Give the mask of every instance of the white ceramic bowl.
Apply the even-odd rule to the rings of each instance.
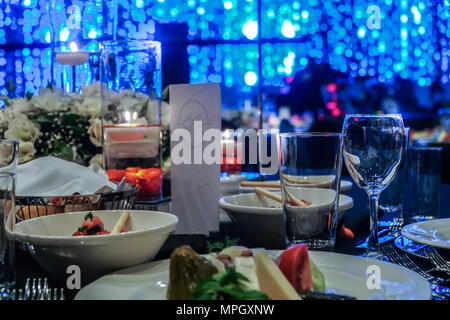
[[[171,214],[153,211],[128,210],[131,214],[126,226],[128,232],[110,235],[81,236],[75,237],[71,236],[81,224],[88,212],[74,212],[40,217],[19,222],[16,226],[16,240],[29,244],[29,250],[35,259],[49,274],[53,278],[60,281],[64,281],[68,277],[67,266],[76,265],[80,267],[82,283],[87,283],[103,275],[122,268],[139,264],[150,261],[154,258],[178,223],[177,217]],[[111,230],[124,210],[115,210],[113,211],[92,211],[93,215],[98,215],[103,222],[106,230]]]
[[[241,175],[228,175],[230,176],[220,178],[220,183],[221,195],[224,196],[236,194],[240,193],[239,192],[240,183],[248,179],[245,176]]]
[[[237,223],[237,226],[246,237],[246,243],[250,241],[252,246],[259,246],[273,249],[284,246],[284,230],[283,211],[281,204],[267,197],[259,196],[255,193],[247,193],[220,198],[219,206],[228,214],[231,220]],[[320,216],[324,209],[329,209],[334,193],[331,189],[313,188],[301,188],[301,195],[292,190],[295,196],[312,202],[312,206],[302,207],[296,207],[295,209],[301,211],[306,216]],[[341,219],[346,211],[353,207],[353,199],[348,196],[340,194],[339,199],[339,219]],[[280,191],[272,193],[280,195]],[[270,207],[275,205],[275,209]]]

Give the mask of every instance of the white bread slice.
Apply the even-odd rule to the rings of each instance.
[[[243,285],[246,290],[260,290],[259,287],[258,279],[256,273],[255,262],[253,257],[236,257],[234,260],[234,264],[236,271],[240,273],[245,276],[248,280],[248,282],[242,282]]]
[[[258,250],[254,256],[256,273],[258,280],[260,291],[266,294],[271,300],[302,300],[298,294],[269,255],[268,253],[263,250]]]

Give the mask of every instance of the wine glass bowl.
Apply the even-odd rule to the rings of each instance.
[[[378,115],[362,115],[348,114],[345,119],[343,128],[344,138],[344,162],[352,178],[359,187],[366,191],[369,197],[369,207],[371,222],[371,233],[367,247],[366,256],[377,258],[384,258],[379,247],[377,234],[378,206],[378,199],[380,194],[389,184],[394,178],[396,174],[403,155],[405,136],[405,131],[402,116],[398,114]]]

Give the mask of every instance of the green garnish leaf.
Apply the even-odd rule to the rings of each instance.
[[[81,226],[83,227],[78,228],[78,232],[82,233],[88,229],[88,226],[84,225],[86,226]]]
[[[268,296],[261,292],[256,290],[246,291],[242,283],[249,281],[245,276],[238,272],[233,267],[228,269],[224,272],[215,274],[211,277],[201,280],[193,290],[191,293],[191,299],[198,300],[269,300]]]
[[[208,253],[210,253],[220,251],[228,247],[238,245],[240,240],[239,238],[232,239],[227,236],[226,236],[224,241],[222,242],[218,241],[220,242],[209,243],[211,242],[207,241],[207,249]]]
[[[33,93],[32,93],[28,91],[27,91],[25,95],[25,96],[28,101],[32,99],[33,95]]]
[[[84,220],[87,221],[88,220],[93,221],[93,217],[92,212],[90,212],[85,216]]]

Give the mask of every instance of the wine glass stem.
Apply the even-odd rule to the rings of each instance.
[[[378,236],[378,214],[379,192],[374,192],[369,194],[369,202],[370,224],[370,235],[368,243],[366,255],[379,255],[380,251]]]

